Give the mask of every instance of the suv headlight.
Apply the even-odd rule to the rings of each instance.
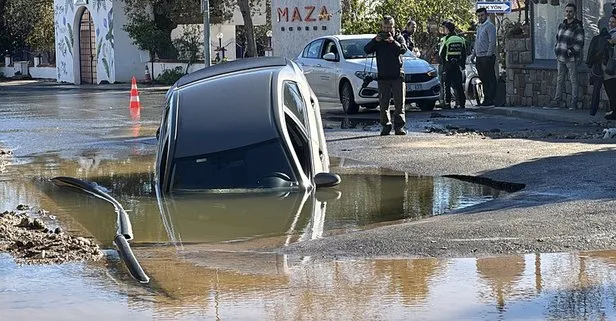
[[[357,77],[363,80],[367,78],[368,77],[372,78],[372,80],[376,80],[377,78],[377,74],[378,73],[374,72],[358,71],[354,73]]]
[[[427,75],[430,77],[436,77],[438,74],[437,69],[433,68],[427,72]]]

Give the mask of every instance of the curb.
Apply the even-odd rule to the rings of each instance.
[[[496,115],[509,116],[533,120],[558,122],[578,124],[596,124],[604,121],[601,111],[594,116],[589,115],[589,110],[573,111],[568,109],[560,108],[525,107],[494,107],[492,108],[480,108],[472,109],[473,112]]]
[[[131,84],[124,84],[92,85],[75,85],[71,84],[49,83],[11,84],[8,82],[4,84],[0,82],[0,88],[4,91],[38,91],[51,90],[64,91],[69,90],[92,91],[131,91]],[[167,91],[171,86],[139,84],[139,91]]]

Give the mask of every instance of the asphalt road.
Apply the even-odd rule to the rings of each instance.
[[[499,182],[523,184],[524,189],[493,201],[444,216],[393,225],[292,245],[278,251],[290,254],[330,257],[462,257],[520,253],[607,249],[616,247],[616,222],[614,212],[616,143],[599,138],[603,127],[599,124],[582,125],[563,122],[533,120],[487,114],[473,110],[456,110],[438,111],[434,113],[413,111],[407,113],[409,135],[379,137],[378,112],[366,111],[346,118],[335,105],[323,104],[323,114],[327,130],[329,155],[360,160],[385,167],[421,175],[464,175],[469,179],[486,178]]]

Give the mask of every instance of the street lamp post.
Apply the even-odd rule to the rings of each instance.
[[[204,26],[203,24],[204,30],[204,61],[205,67],[209,67],[211,64],[211,52],[210,41],[211,43],[210,36],[210,25],[209,4],[209,0],[201,0],[201,11],[203,14]]]
[[[267,38],[268,36],[268,47],[265,53],[266,56],[273,56],[272,41],[272,36],[273,34],[271,30],[269,30],[266,33]]]
[[[219,51],[223,52],[222,53],[222,60],[224,60],[225,56],[225,50],[222,45],[222,41],[223,37],[224,36],[222,32],[221,32],[217,34],[217,38],[219,43]]]

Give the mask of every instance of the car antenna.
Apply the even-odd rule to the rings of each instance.
[[[88,182],[72,177],[55,177],[50,180],[56,185],[62,187],[67,187],[83,191],[94,196],[110,202],[114,207],[118,217],[117,222],[118,228],[113,241],[117,248],[121,258],[133,278],[144,284],[149,283],[149,278],[145,273],[133,253],[128,242],[133,239],[133,235],[132,226],[128,215],[120,203],[107,193],[98,185],[94,183]]]

